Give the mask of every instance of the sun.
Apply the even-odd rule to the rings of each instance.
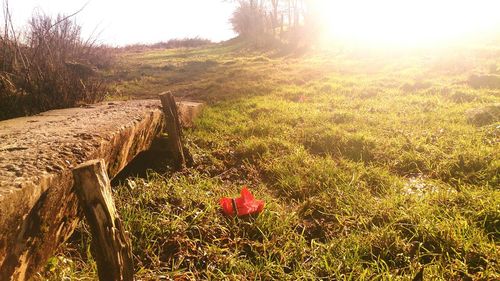
[[[329,38],[363,44],[382,46],[386,45],[397,46],[415,46],[442,45],[484,36],[493,32],[500,33],[500,1],[496,0],[352,0],[348,1],[342,0],[319,0],[321,16],[326,33]]]

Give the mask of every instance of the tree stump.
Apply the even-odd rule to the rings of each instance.
[[[132,281],[134,273],[131,242],[116,211],[112,197],[110,181],[107,174],[104,160],[100,159],[86,162],[78,166],[73,170],[75,190],[86,219],[91,229],[93,254],[97,264],[99,280],[104,281]]]
[[[174,164],[177,169],[182,169],[186,167],[186,158],[184,152],[185,150],[182,141],[182,131],[176,103],[173,96],[171,92],[166,92],[159,94],[165,116],[166,124],[166,130],[168,134],[171,151],[173,156]]]

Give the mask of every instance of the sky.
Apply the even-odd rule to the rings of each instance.
[[[493,29],[500,32],[500,0],[315,0],[319,2],[319,16],[327,20],[322,24],[328,32],[325,37],[368,44],[411,46],[448,42],[469,36],[482,36]],[[236,4],[231,1],[215,0],[9,0],[11,11],[17,26],[23,26],[34,12],[39,11],[50,15],[71,14],[85,6],[84,10],[75,17],[77,22],[82,26],[85,38],[96,33],[101,42],[115,46],[138,43],[154,43],[175,38],[198,37],[210,39],[216,42],[229,39],[237,36],[232,30],[229,21]]]
[[[330,28],[331,37],[352,40],[360,42],[404,46],[416,46],[444,44],[466,40],[478,39],[484,37],[491,37],[491,32],[495,32],[496,36],[500,30],[500,0],[350,0],[346,1],[332,0],[323,0],[322,12],[327,19],[327,24]]]
[[[137,43],[152,43],[169,40],[174,38],[199,37],[210,39],[216,42],[229,39],[236,36],[232,30],[229,20],[234,9],[234,4],[219,0],[10,0],[9,4],[13,19],[17,26],[21,26],[27,22],[35,10],[54,16],[61,13],[68,15],[73,13],[87,4],[83,11],[74,17],[82,27],[84,36],[89,36],[93,34],[99,34],[98,38],[103,43],[114,45],[123,45]]]

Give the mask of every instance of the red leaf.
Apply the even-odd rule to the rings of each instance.
[[[228,198],[223,198],[221,199],[220,200],[220,204],[222,208],[224,214],[228,216],[234,216],[234,213],[232,203],[232,199]]]
[[[224,214],[228,216],[234,216],[236,215],[240,217],[248,215],[257,214],[263,210],[264,206],[264,201],[260,200],[256,200],[254,197],[246,187],[244,187],[241,192],[241,197],[233,199],[231,198],[224,198],[220,199],[220,204],[222,208]]]

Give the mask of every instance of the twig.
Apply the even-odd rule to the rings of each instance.
[[[53,24],[47,29],[44,32],[41,37],[41,38],[45,38],[46,34],[54,27],[70,18],[75,16],[85,9],[87,5],[88,5],[90,1],[87,1],[81,8],[72,14],[68,15],[57,21]],[[32,57],[32,59],[30,60],[30,64],[34,59],[34,58],[37,54],[39,48],[37,47],[34,51]],[[31,64],[30,65],[31,67]]]

